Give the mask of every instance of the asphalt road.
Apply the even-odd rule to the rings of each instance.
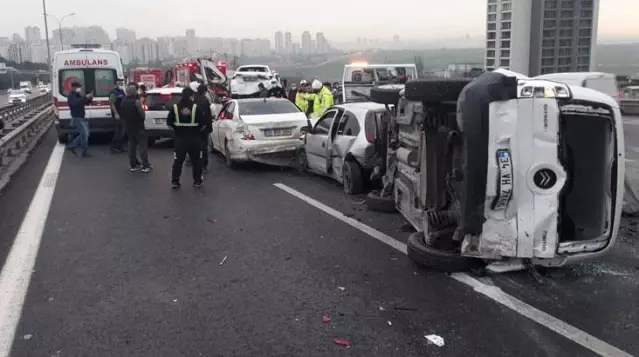
[[[495,356],[556,356],[639,355],[639,244],[636,221],[625,221],[617,246],[600,262],[543,271],[542,284],[524,272],[477,278],[480,287],[473,288],[448,275],[426,271],[415,266],[405,255],[388,245],[402,245],[409,233],[402,230],[405,221],[397,214],[377,214],[365,210],[361,197],[346,197],[336,183],[326,179],[253,164],[236,170],[227,169],[220,157],[212,156],[210,171],[201,190],[191,189],[188,170],[184,173],[182,190],[169,189],[169,173],[172,156],[169,142],[151,149],[153,174],[129,173],[126,157],[110,155],[104,142],[93,143],[94,158],[82,159],[65,152],[59,169],[46,163],[58,158],[54,132],[49,134],[0,197],[0,263],[17,277],[0,299],[10,299],[23,289],[27,293],[20,313],[20,298],[0,307],[0,314],[17,319],[15,330],[0,322],[0,357],[3,338],[12,344],[11,356]],[[24,259],[5,259],[17,236],[21,244],[14,254]],[[446,345],[439,347],[424,337],[433,334],[442,337]],[[592,352],[614,346],[628,354]],[[309,197],[338,212],[331,216],[322,205],[307,203]],[[333,338],[349,340],[350,348],[340,347]],[[297,197],[275,186],[276,182],[297,193]],[[389,237],[387,244],[372,237]],[[38,228],[44,225],[40,241]],[[33,268],[26,262],[36,259]],[[321,322],[325,314],[331,322]],[[497,289],[506,295],[493,295]]]

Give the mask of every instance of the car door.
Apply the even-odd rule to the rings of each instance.
[[[223,113],[222,117],[219,121],[218,138],[219,146],[221,150],[224,150],[225,140],[228,135],[233,129],[236,124],[234,120],[236,118],[235,111],[237,105],[235,101],[233,101],[228,103],[227,107],[221,112]]]
[[[220,118],[223,117],[223,114],[230,103],[226,103],[221,109],[219,113],[215,117],[212,128],[211,139],[213,146],[216,150],[221,151],[220,137],[219,132],[220,134],[220,126],[223,120],[223,119]]]
[[[320,173],[325,174],[328,172],[329,160],[328,150],[329,134],[335,118],[338,114],[338,109],[330,109],[323,115],[319,119],[316,123],[311,132],[306,135],[305,149],[309,168]]]
[[[360,126],[357,117],[351,112],[345,111],[340,120],[335,122],[336,128],[331,144],[331,164],[336,177],[341,179],[343,166],[345,158],[360,132]]]

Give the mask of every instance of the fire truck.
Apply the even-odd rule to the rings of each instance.
[[[161,69],[150,68],[142,67],[132,68],[129,72],[129,76],[128,80],[132,83],[144,83],[148,89],[156,88],[162,86],[163,74]]]
[[[203,57],[187,58],[174,65],[165,72],[164,84],[173,87],[180,85],[185,86],[191,82],[196,81],[207,84],[211,92],[215,93],[222,99],[230,97],[230,81],[227,75],[227,65],[226,61]]]

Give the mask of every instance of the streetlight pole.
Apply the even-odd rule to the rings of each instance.
[[[46,0],[43,0],[43,13],[45,29],[46,43],[47,47],[48,61],[48,66],[50,71],[51,69],[51,64],[52,66],[51,59],[51,53],[49,37],[48,32],[48,23],[46,5]]]
[[[56,17],[50,14],[46,14],[46,11],[43,15],[46,17],[47,16],[51,17],[57,21],[58,23],[59,37],[60,41],[61,49],[64,50],[63,40],[62,31],[62,22],[63,22],[65,18],[75,15],[75,13],[71,13],[63,16],[63,17],[59,19]],[[46,0],[42,0],[44,1]]]

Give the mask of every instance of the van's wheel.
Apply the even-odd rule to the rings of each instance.
[[[367,209],[377,212],[388,213],[392,213],[396,212],[396,208],[395,201],[393,197],[384,197],[380,196],[380,191],[373,191],[367,195],[366,201]]]
[[[407,253],[410,259],[416,263],[430,269],[445,272],[463,272],[483,267],[484,263],[480,259],[467,257],[463,256],[457,252],[442,250],[430,246],[425,243],[424,232],[415,232],[410,235],[407,244]]]
[[[344,162],[343,171],[343,182],[344,192],[350,195],[354,195],[362,193],[364,184],[362,175],[362,171],[358,164],[354,160],[348,159]]]
[[[370,95],[371,101],[376,103],[390,105],[395,105],[399,100],[401,96],[401,92],[405,87],[402,85],[381,85],[383,86],[375,87],[371,88]]]
[[[451,79],[415,79],[407,82],[405,86],[405,99],[413,101],[419,101],[432,103],[449,102],[456,102],[463,89],[471,80]]]
[[[224,153],[226,166],[229,168],[233,168],[237,165],[235,165],[235,161],[231,159],[231,155],[230,150],[228,146],[228,142],[225,141],[225,146]]]
[[[296,169],[301,172],[306,171],[308,167],[308,165],[307,156],[304,148],[300,148],[295,152],[294,157],[294,163],[295,169]]]
[[[60,133],[59,135],[58,133],[58,142],[62,144],[67,144],[69,141],[69,135],[65,133],[64,134]]]
[[[148,147],[150,147],[154,146],[157,140],[157,138],[150,137],[147,139],[147,143]]]

